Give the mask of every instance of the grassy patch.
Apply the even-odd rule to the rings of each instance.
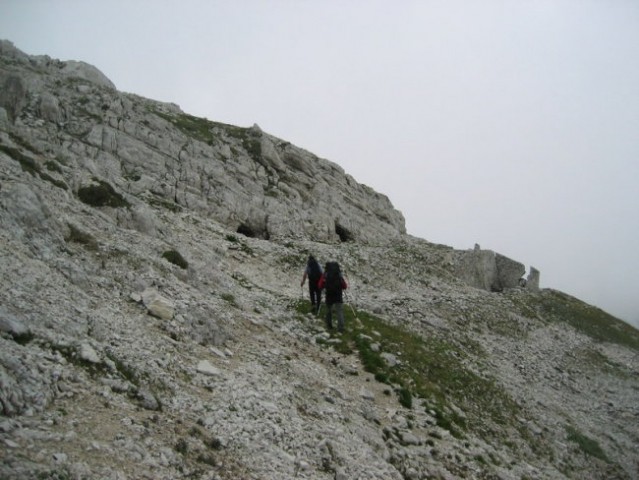
[[[221,295],[221,298],[231,305],[235,307],[238,307],[238,305],[234,296],[234,295],[227,293]]]
[[[70,480],[74,477],[66,466],[62,466],[53,470],[43,471],[36,474],[36,480]]]
[[[597,458],[606,462],[607,463],[611,463],[605,453],[599,445],[598,442],[582,434],[572,426],[566,426],[566,431],[568,435],[568,440],[578,445],[581,451],[590,456]]]
[[[166,114],[156,111],[155,113],[159,116],[170,122],[186,135],[194,138],[208,144],[213,144],[214,138],[212,130],[214,126],[214,123],[206,119],[193,116],[186,114],[178,114],[172,115]]]
[[[291,267],[302,268],[306,263],[308,255],[306,254],[294,254],[290,254],[284,255],[278,258],[278,263],[287,266]]]
[[[244,148],[251,158],[257,161],[262,157],[261,147],[261,143],[259,139],[254,136],[247,135],[243,140],[242,144]]]
[[[226,238],[226,240],[233,244],[236,244],[239,249],[240,250],[248,255],[253,255],[253,249],[245,242],[241,240],[235,235],[231,234],[227,234],[225,238]]]
[[[188,262],[178,251],[174,250],[170,250],[163,252],[162,257],[171,263],[183,269],[188,269]]]
[[[153,113],[171,123],[186,135],[213,146],[215,141],[216,131],[221,131],[225,133],[229,136],[240,140],[243,148],[250,157],[257,161],[262,157],[260,138],[258,134],[249,128],[244,128],[218,122],[214,122],[204,118],[197,117],[183,113],[177,114],[168,114],[152,108]]]
[[[631,326],[600,309],[561,292],[552,290],[544,290],[538,298],[537,308],[541,317],[549,321],[567,323],[577,330],[599,342],[608,342],[639,350],[639,331]]]
[[[434,412],[438,425],[448,430],[455,436],[463,436],[464,431],[470,430],[483,433],[494,430],[494,425],[513,427],[517,424],[516,416],[520,414],[520,408],[493,379],[479,376],[464,366],[466,354],[462,349],[444,340],[432,337],[423,338],[400,327],[388,324],[379,318],[364,311],[357,311],[345,304],[344,311],[346,331],[338,336],[342,341],[332,347],[343,354],[358,353],[365,370],[373,374],[377,380],[394,386],[399,402],[407,408],[415,408],[417,397],[428,411]],[[291,306],[303,316],[311,311],[310,301],[298,300]],[[382,356],[383,352],[395,354],[399,361],[391,367]],[[462,418],[460,411],[464,412],[466,416]]]

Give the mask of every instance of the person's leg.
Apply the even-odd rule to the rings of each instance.
[[[336,312],[338,319],[338,329],[340,332],[344,332],[344,322],[343,309],[343,305],[342,303],[338,303],[336,304],[335,305]]]
[[[311,294],[312,300],[312,304],[316,309],[319,304],[319,299],[318,290],[315,286],[312,290]]]
[[[333,304],[326,304],[327,309],[326,318],[326,325],[328,329],[332,329],[332,312]]]
[[[309,285],[308,283],[309,289],[309,293],[310,299],[312,306],[315,306],[314,287],[309,278]]]
[[[321,289],[317,288],[316,288],[315,292],[316,298],[316,315],[317,313],[318,315],[321,304]]]

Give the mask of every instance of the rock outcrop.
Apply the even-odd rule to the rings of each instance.
[[[7,42],[0,42],[0,85],[11,87],[0,92],[0,459],[0,478],[10,480],[29,478],[182,479],[482,479],[631,479],[637,476],[639,361],[639,332],[599,310],[562,293],[539,288],[539,272],[532,268],[522,289],[523,265],[488,250],[460,251],[406,235],[402,217],[383,196],[354,181],[340,167],[252,127],[239,128],[189,116],[176,106],[120,93],[91,66],[25,55]],[[338,260],[347,278],[345,334],[325,330],[322,318],[312,314],[298,283],[309,252],[321,261]]]
[[[489,291],[501,292],[505,289],[520,287],[525,287],[532,290],[538,290],[540,274],[538,270],[532,267],[527,279],[523,279],[526,271],[523,264],[491,250],[482,250],[477,244],[473,250],[462,251],[456,252],[454,264],[456,274],[469,285]]]
[[[54,176],[75,191],[94,178],[109,183],[133,205],[156,203],[171,209],[189,209],[214,218],[231,229],[249,236],[267,239],[296,237],[324,241],[352,241],[376,243],[405,233],[404,217],[391,204],[388,198],[357,182],[337,165],[264,132],[257,126],[242,128],[210,121],[185,114],[178,107],[119,92],[99,70],[82,62],[61,62],[45,57],[29,57],[4,40],[0,49],[2,55],[0,106],[14,125],[15,136],[4,139],[5,148],[21,149],[19,138],[29,142],[36,150],[20,152],[32,159],[57,165]]]

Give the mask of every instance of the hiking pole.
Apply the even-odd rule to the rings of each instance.
[[[352,305],[351,302],[348,302],[348,304],[353,314],[355,320],[359,320],[355,311],[355,310]],[[351,295],[345,293],[345,297],[349,297]]]

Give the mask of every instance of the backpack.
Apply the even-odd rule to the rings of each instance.
[[[340,292],[342,288],[341,275],[339,264],[336,262],[328,262],[326,266],[324,286],[328,294]]]
[[[315,258],[311,258],[308,262],[308,274],[309,280],[316,285],[322,273],[321,268],[319,264]]]

